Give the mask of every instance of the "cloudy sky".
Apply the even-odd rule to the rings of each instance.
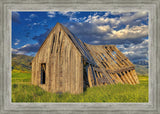
[[[59,22],[65,26],[74,34],[84,42],[95,45],[110,44],[114,44],[132,61],[148,60],[148,13],[144,11],[145,12],[108,12],[110,11],[102,12],[57,12],[51,11],[49,12],[12,12],[12,53],[29,55],[34,56],[45,39],[53,27]]]

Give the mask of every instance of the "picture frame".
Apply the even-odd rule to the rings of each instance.
[[[95,0],[88,1],[82,0],[75,0],[77,1],[71,0],[66,1],[64,0],[52,0],[54,1],[48,0],[43,1],[41,0],[34,0],[30,1],[16,0],[15,1],[10,0],[0,1],[0,9],[1,7],[0,14],[1,18],[0,19],[0,64],[1,62],[0,69],[0,78],[1,84],[0,93],[0,113],[13,113],[17,114],[26,113],[34,113],[32,114],[41,113],[93,113],[91,114],[98,113],[119,113],[117,114],[124,113],[122,114],[135,113],[137,114],[142,113],[151,113],[156,114],[160,113],[160,98],[159,100],[160,92],[160,65],[159,67],[160,61],[160,49],[158,44],[160,43],[160,37],[159,39],[160,34],[159,29],[160,31],[160,0],[139,0],[135,1],[127,0],[103,0],[99,1]],[[58,11],[106,11],[104,10],[111,11],[142,11],[144,10],[149,12],[149,102],[147,103],[12,103],[11,100],[11,30],[11,12],[14,11],[51,11],[49,10]]]

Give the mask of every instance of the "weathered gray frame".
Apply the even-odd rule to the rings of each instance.
[[[135,0],[137,1],[129,0],[91,0],[87,1],[83,0],[30,0],[1,0],[0,3],[0,64],[0,85],[1,83],[0,90],[0,113],[13,113],[17,114],[20,113],[31,113],[35,114],[46,113],[116,113],[120,114],[120,113],[124,114],[133,113],[137,114],[142,113],[151,113],[156,114],[160,113],[160,75],[159,77],[160,71],[160,48],[158,44],[160,44],[160,18],[159,20],[160,14],[160,0]],[[79,10],[84,11],[93,10],[97,11],[101,10],[122,11],[135,11],[144,10],[149,12],[149,71],[149,103],[12,103],[11,100],[11,11],[16,11],[14,10],[23,11],[33,10],[40,11],[53,10],[64,11]]]

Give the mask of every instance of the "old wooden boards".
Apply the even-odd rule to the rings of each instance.
[[[74,35],[70,33],[68,29],[58,23],[52,30],[42,45],[34,58],[32,62],[32,84],[39,86],[45,90],[50,92],[61,93],[67,92],[75,94],[83,93],[83,87],[84,83],[88,83],[86,85],[91,87],[94,86],[101,85],[116,84],[120,83],[125,84],[123,83],[132,84],[138,84],[139,82],[138,78],[136,74],[134,66],[115,46],[111,45],[102,45],[96,46],[83,43],[81,40],[77,39]]]
[[[51,32],[43,44],[35,57],[32,62],[32,83],[41,87],[45,90],[51,92],[62,93],[67,92],[75,94],[78,94],[83,92],[83,64],[81,54],[77,49],[76,47],[66,33],[65,33],[60,25],[57,25]],[[44,62],[46,66],[45,71],[45,82],[41,84],[41,64],[44,64]]]
[[[115,84],[120,83],[125,84],[123,83],[129,84],[133,84],[131,85],[138,84],[139,82],[138,78],[134,69],[135,69],[133,64],[128,60],[128,58],[123,55],[116,47],[117,46],[111,45],[104,46],[102,45],[96,46],[85,44],[90,52],[90,53],[94,59],[94,60],[97,64],[97,66],[90,65],[89,69],[88,67],[88,72],[90,72],[91,67],[93,70],[94,68],[93,75],[89,75],[91,73],[88,73],[88,76],[90,86],[91,88],[96,81],[96,85],[100,85]],[[93,84],[93,79],[91,76],[95,77],[94,83]]]

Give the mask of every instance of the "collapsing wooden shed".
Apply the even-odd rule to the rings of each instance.
[[[135,71],[134,65],[130,62],[128,58],[123,55],[114,45],[91,45],[84,43],[70,32],[68,29],[59,23],[54,27],[51,31],[41,46],[39,50],[36,55],[32,61],[32,84],[37,85],[47,91],[52,92],[61,93],[68,92],[74,94],[78,94],[83,92],[84,87],[90,86],[89,87],[101,85],[116,84],[120,83],[123,84],[138,84],[139,82],[138,78]]]

